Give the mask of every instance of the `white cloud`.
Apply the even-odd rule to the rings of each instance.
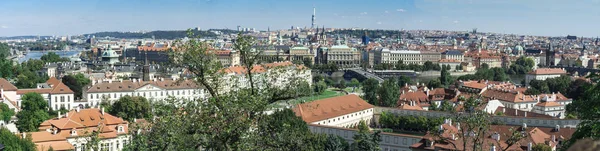
[[[1,28],[5,29],[9,27],[8,26],[2,25],[4,26],[0,26],[0,28]]]
[[[456,20],[452,22],[454,23],[455,24],[459,23],[460,22]]]
[[[383,23],[379,21],[377,22],[376,23],[376,24],[381,25]]]
[[[390,12],[386,10],[385,13],[389,13]]]
[[[423,22],[423,20],[419,20],[419,22]]]
[[[396,11],[401,12],[405,12],[407,10],[401,9],[396,9]]]
[[[365,12],[363,12],[359,14],[363,15],[367,15],[369,13]]]

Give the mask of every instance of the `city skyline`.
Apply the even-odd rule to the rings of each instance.
[[[572,2],[552,0],[541,3],[537,1],[520,1],[514,0],[500,1],[478,0],[437,0],[369,1],[283,1],[269,0],[259,1],[237,0],[197,0],[167,1],[163,0],[143,1],[136,0],[123,2],[112,0],[95,0],[87,1],[65,0],[49,2],[38,0],[26,0],[22,1],[6,0],[0,9],[0,36],[47,35],[75,35],[106,31],[134,31],[179,30],[196,27],[204,29],[235,29],[239,26],[261,30],[272,29],[288,29],[292,26],[310,28],[314,6],[316,10],[316,27],[345,28],[355,27],[373,29],[442,30],[465,31],[475,28],[482,32],[550,36],[561,36],[572,35],[594,37],[600,34],[594,31],[594,17],[600,14],[600,10],[593,9],[600,5],[600,0],[589,0]]]

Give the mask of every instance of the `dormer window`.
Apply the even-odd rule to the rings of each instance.
[[[117,128],[117,132],[120,133],[124,132],[124,127],[122,126],[118,126]]]
[[[70,133],[72,137],[73,136],[77,136],[77,131],[74,129],[72,129]]]

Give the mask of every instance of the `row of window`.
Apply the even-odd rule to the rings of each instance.
[[[165,94],[165,91],[160,91],[160,93],[155,91],[153,92],[145,92],[125,93],[118,93],[106,94],[101,95],[97,93],[98,94],[89,94],[90,99],[95,99],[93,98],[100,99],[101,99],[102,96],[106,96],[108,99],[115,98],[115,99],[118,98],[122,97],[126,95],[137,96],[150,97],[155,96],[159,96],[159,93],[161,97],[162,97],[166,95],[168,96],[169,95],[192,95],[194,90],[180,90],[176,91],[167,91]]]
[[[372,112],[373,109],[367,109],[369,110],[365,110],[363,111],[357,112],[340,117],[327,120],[328,121],[323,121],[323,124],[328,124],[332,122],[335,122],[337,118],[338,121],[343,119],[352,117],[361,115]],[[318,124],[321,125],[321,122],[316,123]]]

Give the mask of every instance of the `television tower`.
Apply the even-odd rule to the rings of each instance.
[[[313,11],[312,20],[311,28],[315,28],[316,27],[315,18],[316,13],[316,9],[317,8],[313,7]]]

